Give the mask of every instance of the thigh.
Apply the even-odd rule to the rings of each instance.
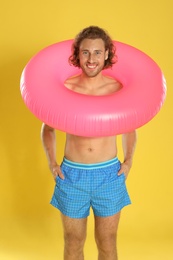
[[[62,221],[64,232],[64,236],[72,239],[84,240],[86,237],[86,236],[87,218],[71,218],[62,214],[61,215]]]
[[[89,215],[90,207],[89,185],[88,186],[89,181],[88,178],[90,177],[86,174],[84,174],[83,169],[78,169],[66,166],[67,165],[62,164],[61,169],[61,170],[65,177],[64,181],[58,176],[56,179],[56,184],[54,194],[51,201],[51,204],[60,210],[62,214],[71,218],[85,218]]]
[[[106,217],[101,217],[95,216],[95,236],[97,240],[109,240],[111,238],[116,239],[116,236],[119,222],[120,216],[120,212],[112,216]]]
[[[125,180],[125,175],[123,174],[122,173],[119,177],[118,174],[119,167],[118,169],[116,165],[114,165],[104,170],[98,177],[97,175],[97,180],[93,180],[93,183],[98,185],[98,188],[94,187],[93,190],[91,202],[91,205],[93,209],[94,213],[95,216],[106,217],[113,216],[114,214],[118,214],[118,212],[120,212],[123,207],[131,203],[127,190]],[[99,183],[100,181],[100,185],[96,184]]]

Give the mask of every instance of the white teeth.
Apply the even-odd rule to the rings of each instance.
[[[87,65],[87,67],[92,69],[97,67],[94,65]]]

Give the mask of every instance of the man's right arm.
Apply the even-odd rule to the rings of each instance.
[[[56,161],[56,137],[55,130],[51,127],[43,123],[42,125],[41,132],[41,138],[43,146],[45,151],[49,166],[50,169],[55,180],[57,176],[58,174],[60,178],[64,179],[64,176],[61,171],[59,166]]]

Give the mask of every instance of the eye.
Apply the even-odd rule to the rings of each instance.
[[[88,55],[88,51],[83,51],[82,54],[84,55]]]
[[[96,53],[96,55],[100,55],[101,53],[102,52],[98,50],[94,53]]]

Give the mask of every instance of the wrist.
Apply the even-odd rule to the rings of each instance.
[[[124,159],[124,163],[129,165],[131,168],[132,164],[132,158],[127,158],[129,159]]]
[[[59,165],[57,163],[56,161],[54,162],[50,162],[49,165],[50,170],[51,170]]]

